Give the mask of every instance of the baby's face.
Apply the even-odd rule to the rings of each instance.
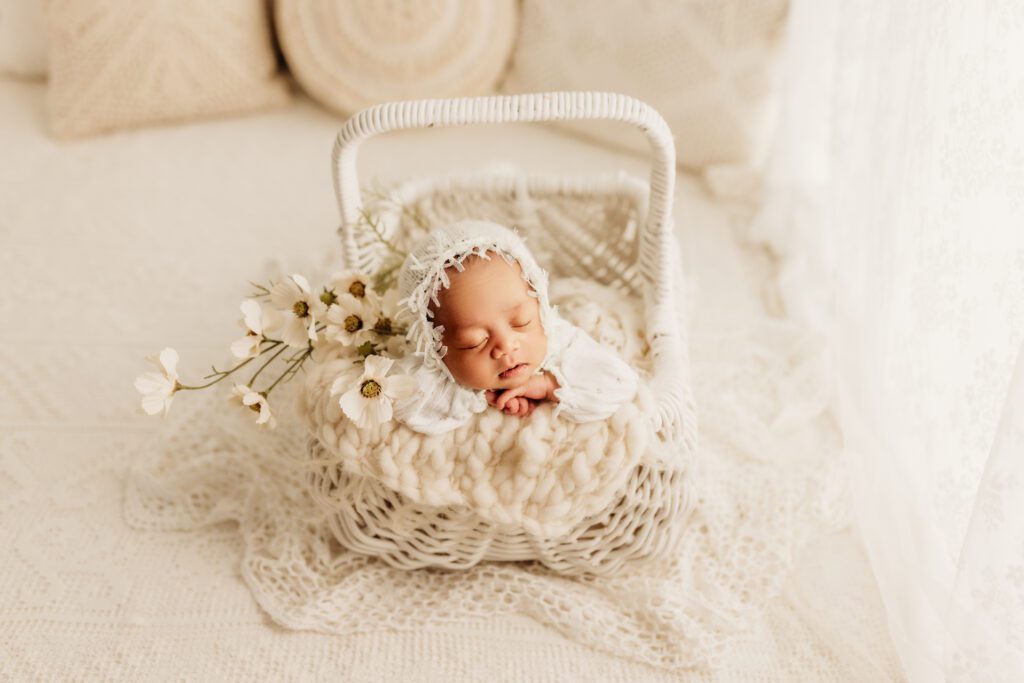
[[[454,378],[464,386],[479,390],[516,388],[525,383],[544,360],[547,350],[547,339],[540,320],[538,299],[529,295],[530,286],[523,278],[518,263],[509,264],[500,256],[492,254],[489,261],[472,255],[464,261],[465,271],[449,269],[450,287],[439,292],[440,307],[435,311],[435,324],[444,326],[443,341],[448,350],[443,360]]]

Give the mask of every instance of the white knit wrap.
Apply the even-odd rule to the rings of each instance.
[[[472,254],[489,260],[492,254],[498,254],[509,263],[516,262],[520,265],[523,277],[531,287],[529,295],[538,299],[541,325],[549,335],[551,330],[548,320],[552,310],[548,296],[548,274],[535,260],[522,238],[514,231],[499,224],[483,220],[463,220],[435,230],[420,242],[406,257],[398,276],[400,320],[408,326],[407,339],[414,355],[420,358],[425,368],[442,374],[450,382],[456,381],[443,361],[447,349],[442,342],[444,327],[434,325],[430,304],[439,305],[438,294],[441,288],[450,287],[450,279],[446,269],[452,267],[460,272],[464,270],[463,262]]]

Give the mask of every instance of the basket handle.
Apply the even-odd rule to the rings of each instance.
[[[658,112],[644,102],[622,94],[606,92],[561,91],[530,94],[399,101],[375,105],[358,112],[348,119],[337,136],[332,154],[333,183],[342,221],[339,231],[345,263],[355,265],[365,262],[354,232],[362,209],[362,198],[357,169],[357,153],[362,141],[381,133],[396,130],[491,123],[538,122],[566,120],[613,120],[632,124],[641,130],[649,140],[652,156],[647,224],[641,234],[640,265],[651,285],[664,286],[667,274],[659,270],[666,265],[662,251],[670,242],[673,193],[675,181],[675,148],[671,130]]]

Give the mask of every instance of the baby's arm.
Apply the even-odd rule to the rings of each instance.
[[[428,434],[439,434],[453,430],[465,424],[473,414],[487,409],[487,403],[476,392],[463,388],[456,383],[445,379],[440,373],[427,370],[420,361],[410,355],[399,360],[400,373],[412,376],[416,381],[418,389],[412,396],[395,402],[394,409],[395,419],[417,432]]]
[[[613,349],[597,342],[585,331],[560,318],[554,323],[562,327],[558,336],[561,342],[548,368],[556,379],[559,386],[556,397],[559,403],[554,412],[576,422],[585,422],[604,419],[616,412],[621,405],[634,399],[639,387],[639,374]]]

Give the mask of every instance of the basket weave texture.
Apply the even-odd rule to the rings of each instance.
[[[408,569],[424,567],[468,568],[482,561],[535,561],[566,575],[618,573],[635,562],[667,557],[675,551],[681,526],[694,505],[687,471],[696,447],[697,420],[689,385],[689,361],[680,311],[678,253],[670,221],[674,178],[674,143],[662,118],[646,104],[618,94],[574,92],[390,103],[359,112],[343,126],[334,151],[335,185],[342,217],[341,233],[345,266],[373,273],[385,266],[388,255],[381,241],[356,229],[363,209],[377,218],[387,240],[407,250],[431,228],[468,218],[489,220],[513,227],[523,235],[535,257],[555,281],[579,278],[609,294],[602,301],[636,350],[619,349],[641,374],[645,399],[638,419],[650,436],[648,449],[633,460],[601,508],[554,536],[533,525],[486,518],[467,505],[430,505],[386,484],[372,465],[352,467],[353,457],[369,457],[372,452],[339,452],[347,439],[319,438],[327,424],[324,392],[307,394],[302,409],[311,431],[307,483],[338,542],[351,550],[378,557],[393,566]],[[649,184],[622,173],[583,178],[528,175],[516,172],[477,173],[415,179],[365,204],[356,171],[356,151],[363,140],[388,130],[474,123],[571,119],[615,119],[641,127],[651,142],[653,161]],[[571,482],[564,494],[572,498]]]

